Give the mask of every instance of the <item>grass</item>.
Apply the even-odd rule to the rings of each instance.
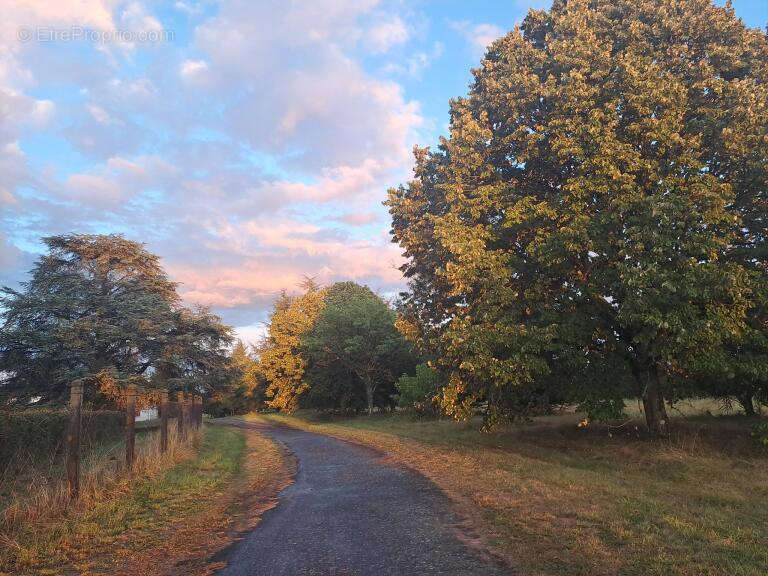
[[[670,441],[653,442],[636,437],[633,424],[614,431],[598,427],[577,428],[578,415],[553,416],[493,433],[480,433],[476,425],[444,421],[418,421],[402,416],[323,420],[311,414],[248,416],[329,434],[382,449],[429,477],[454,500],[474,532],[518,573],[529,575],[718,575],[763,576],[768,573],[768,456],[750,436],[744,417],[713,417],[696,408],[691,417],[675,419],[675,433]]]
[[[286,458],[274,443],[253,432],[209,425],[198,443],[198,448],[178,457],[176,464],[168,469],[148,469],[121,480],[99,495],[82,502],[77,506],[39,521],[18,523],[3,537],[6,551],[0,558],[0,572],[17,575],[88,574],[208,574],[216,564],[214,554],[233,540],[240,531],[253,524],[264,502],[277,491],[287,476]]]

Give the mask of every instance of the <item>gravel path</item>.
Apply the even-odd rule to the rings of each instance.
[[[459,521],[446,497],[426,478],[413,471],[388,461],[378,452],[323,435],[288,428],[246,424],[239,425],[256,428],[286,446],[298,460],[298,471],[294,483],[280,493],[278,506],[266,513],[258,527],[232,548],[227,557],[228,566],[217,574],[221,576],[240,576],[357,575],[361,576],[408,575],[499,575],[508,573],[502,567],[465,545],[459,537]]]

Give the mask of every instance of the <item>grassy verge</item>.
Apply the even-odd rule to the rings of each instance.
[[[254,416],[363,443],[388,451],[402,462],[424,473],[453,498],[476,532],[519,573],[531,575],[719,575],[764,576],[768,571],[768,460],[752,440],[743,419],[701,417],[679,422],[673,441],[657,443],[593,428],[582,429],[557,422],[514,427],[492,434],[479,433],[474,426],[447,421],[417,421],[397,416],[322,421],[307,413],[294,416]]]
[[[30,575],[89,574],[151,575],[156,574],[205,574],[213,570],[212,556],[235,539],[240,531],[250,526],[263,500],[250,498],[253,494],[266,498],[274,494],[287,476],[286,458],[275,444],[258,434],[236,429],[211,426],[206,428],[198,448],[171,468],[156,474],[134,475],[111,487],[108,493],[42,522],[30,523],[16,529],[13,539],[16,549],[6,545],[7,558],[0,557],[0,570],[8,570],[8,574]],[[253,466],[251,455],[258,455],[259,467]]]

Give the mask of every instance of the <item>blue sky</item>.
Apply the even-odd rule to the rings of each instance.
[[[249,2],[180,0],[176,2],[75,0],[2,0],[0,35],[0,283],[16,287],[41,249],[40,236],[71,232],[117,232],[146,243],[162,260],[187,301],[210,305],[248,339],[260,334],[270,302],[281,288],[293,289],[305,274],[325,283],[351,278],[389,295],[401,288],[399,249],[389,242],[387,212],[381,205],[388,187],[404,182],[410,174],[412,145],[433,143],[446,130],[449,99],[466,93],[471,67],[478,65],[486,45],[520,21],[530,7],[544,7],[548,2],[334,0]],[[767,0],[736,0],[733,7],[749,26],[764,27],[768,19]]]

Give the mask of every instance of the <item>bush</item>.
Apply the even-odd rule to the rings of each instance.
[[[403,374],[396,383],[397,395],[396,394],[397,405],[401,408],[413,411],[423,415],[436,413],[437,407],[434,398],[440,386],[440,381],[438,373],[428,365],[423,363],[416,366],[414,376]]]

